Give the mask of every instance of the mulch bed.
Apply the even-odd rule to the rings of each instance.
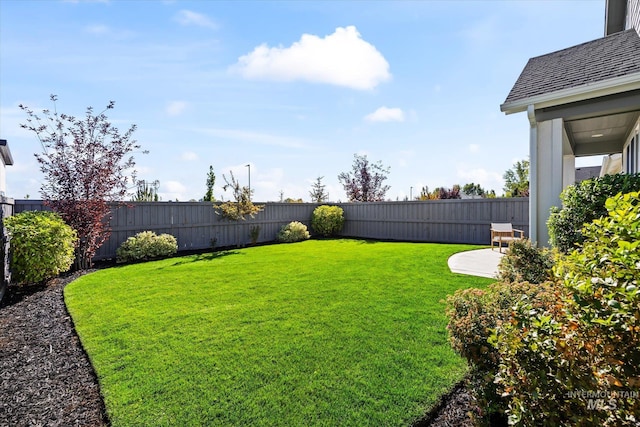
[[[75,331],[73,323],[64,303],[62,292],[65,286],[86,272],[80,272],[49,281],[47,284],[22,288],[10,286],[4,298],[0,303],[0,425],[15,426],[106,426],[110,425],[94,371]],[[459,384],[449,393],[433,411],[415,423],[412,427],[465,427],[473,425],[468,415],[473,409],[473,399],[463,385]]]
[[[23,288],[11,287],[0,304],[0,425],[15,426],[105,426],[109,424],[95,374],[75,332],[74,327],[63,300],[62,291],[65,285],[81,275],[77,273],[63,278],[55,279],[44,285]]]

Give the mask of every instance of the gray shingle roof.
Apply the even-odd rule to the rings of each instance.
[[[530,59],[504,102],[507,103],[561,90],[580,86],[640,72],[640,37],[635,30],[631,29],[599,39]]]

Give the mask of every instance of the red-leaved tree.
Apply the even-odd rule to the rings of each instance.
[[[21,103],[20,108],[28,114],[27,122],[20,127],[34,132],[42,144],[43,152],[35,155],[45,176],[41,189],[41,195],[46,205],[62,216],[66,223],[76,230],[79,238],[74,265],[74,270],[90,268],[96,251],[110,235],[109,222],[111,218],[109,203],[122,200],[126,194],[129,183],[135,183],[135,162],[131,153],[140,147],[131,137],[137,126],[133,125],[123,134],[108,121],[105,111],[115,108],[111,100],[105,110],[95,115],[92,107],[87,108],[85,116],[80,118],[48,110],[42,110],[42,118]],[[51,94],[51,100],[56,106],[57,96]]]
[[[345,191],[350,202],[368,202],[383,201],[386,193],[391,187],[383,184],[389,173],[389,167],[385,168],[379,160],[377,163],[370,163],[366,155],[360,156],[355,153],[352,168],[352,173],[343,172],[339,174],[338,179]]]

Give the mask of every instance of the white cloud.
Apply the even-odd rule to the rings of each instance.
[[[383,56],[374,46],[362,39],[355,26],[349,26],[345,28],[337,27],[334,33],[321,38],[315,35],[305,34],[289,47],[270,47],[265,44],[258,46],[250,53],[240,57],[232,70],[239,72],[244,78],[283,81],[301,80],[316,83],[323,83],[363,90],[374,89],[378,84],[390,80],[389,64]]]
[[[181,183],[177,181],[170,181],[162,182],[161,180],[159,191],[159,195],[162,200],[169,201],[176,200],[183,201],[187,200],[186,192],[187,194],[187,187]]]
[[[187,103],[183,101],[173,101],[168,103],[165,109],[166,114],[170,116],[177,116],[181,114],[187,107]]]
[[[178,12],[175,16],[175,20],[182,25],[185,26],[193,25],[212,29],[217,29],[217,25],[209,18],[206,15],[183,9]]]
[[[167,181],[164,185],[164,186],[167,191],[167,192],[174,193],[178,193],[185,192],[188,188],[181,183],[177,181]]]
[[[479,184],[486,190],[494,190],[499,194],[502,189],[504,183],[501,174],[481,168],[468,168],[463,165],[458,166],[457,176],[462,180],[461,185],[472,182]]]
[[[183,152],[181,156],[181,159],[185,161],[193,161],[198,160],[198,156],[196,153],[189,151],[185,151],[187,152]]]
[[[129,30],[115,29],[106,25],[102,24],[91,24],[84,28],[85,32],[95,36],[100,36],[107,37],[118,40],[122,40],[130,38],[136,34]]]
[[[476,153],[480,151],[480,145],[476,144],[469,144],[468,148],[470,153]]]
[[[377,109],[376,111],[365,116],[365,120],[371,122],[392,122],[390,121],[402,122],[406,119],[403,111],[399,108],[389,108],[384,106]]]

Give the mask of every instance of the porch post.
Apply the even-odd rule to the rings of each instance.
[[[528,117],[530,124],[529,158],[530,162],[529,175],[529,235],[530,233],[529,239],[536,245],[538,241],[538,230],[537,225],[538,221],[537,214],[538,210],[537,189],[538,184],[537,163],[537,122],[535,116],[535,110],[533,105],[529,105],[527,111]]]
[[[563,168],[565,161],[563,157],[563,140],[564,134],[563,121],[560,117],[552,120],[537,122],[535,135],[536,143],[532,150],[531,168],[536,181],[530,183],[530,187],[535,189],[529,200],[536,200],[532,206],[535,224],[535,234],[531,233],[531,240],[536,241],[539,246],[547,246],[549,241],[548,229],[546,224],[552,207],[561,205],[559,196],[563,188],[564,175]]]

